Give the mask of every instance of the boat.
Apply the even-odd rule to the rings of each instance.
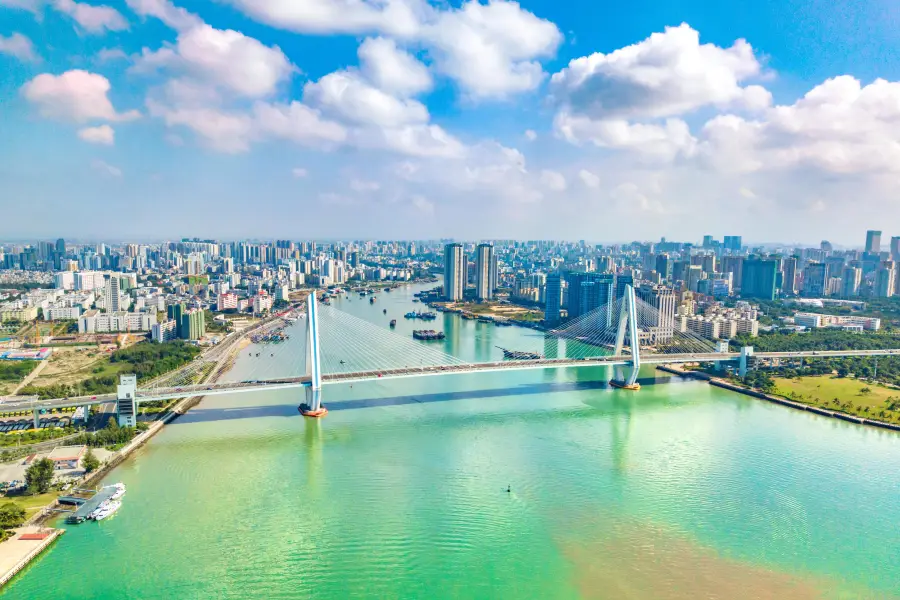
[[[387,311],[385,308],[383,311],[383,314],[386,314],[387,312]]]
[[[427,341],[433,341],[442,340],[446,337],[444,333],[433,330],[415,330],[412,335],[414,339],[422,340]]]
[[[374,304],[376,300],[376,298],[374,296],[369,298],[370,304]]]
[[[543,358],[542,354],[531,352],[510,350],[497,346],[497,348],[503,350],[504,358],[516,360],[539,360]]]
[[[397,322],[396,319],[392,319],[390,322],[390,327],[392,328],[396,327]]]
[[[103,507],[100,511],[94,518],[98,521],[102,520],[110,516],[116,512],[122,505],[121,501],[117,500],[109,500]]]
[[[110,498],[110,500],[117,500],[123,496],[126,492],[126,488],[124,484],[120,482],[113,484],[116,490]]]

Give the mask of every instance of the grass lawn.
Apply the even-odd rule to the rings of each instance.
[[[10,496],[0,499],[0,504],[7,501],[11,501],[25,509],[26,513],[26,520],[56,499],[59,495],[59,491],[51,491],[44,494],[30,495],[22,495]]]
[[[847,413],[895,422],[900,422],[900,410],[886,411],[887,398],[900,400],[900,390],[895,389],[850,378],[841,378],[830,375],[797,378],[793,379],[775,378],[778,394],[787,398],[833,410],[840,410]],[[868,393],[862,393],[865,388],[870,389]],[[836,397],[838,403],[833,402]],[[879,414],[884,410],[884,415]]]

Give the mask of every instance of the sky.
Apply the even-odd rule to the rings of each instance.
[[[900,52],[900,4],[892,0],[632,0],[431,1],[427,0],[113,0],[106,4],[61,0],[0,0],[0,238],[165,239],[182,237],[340,239],[580,239],[606,243],[660,238],[693,241],[704,235],[738,235],[755,242],[863,244],[866,228],[900,236],[900,197]]]

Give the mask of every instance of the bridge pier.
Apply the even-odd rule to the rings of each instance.
[[[35,429],[39,429],[40,427],[40,410],[38,409],[33,409],[33,428]]]
[[[747,346],[741,348],[739,360],[739,371],[738,373],[740,377],[745,377],[748,371],[750,359],[753,355],[753,347]]]
[[[317,304],[315,292],[311,292],[307,297],[306,342],[306,374],[310,379],[310,386],[306,391],[306,401],[297,408],[302,416],[319,418],[326,415],[328,411],[321,403],[321,388],[322,384],[320,346],[319,341]]]
[[[138,405],[136,396],[137,382],[137,376],[132,374],[130,375],[121,375],[119,384],[117,387],[117,419],[120,427],[135,427]]]

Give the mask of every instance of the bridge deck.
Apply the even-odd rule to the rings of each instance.
[[[382,379],[504,371],[622,365],[631,363],[631,355],[621,355],[573,359],[568,358],[523,360],[510,360],[480,363],[463,363],[456,365],[396,368],[381,370],[323,374],[322,378],[323,384],[331,384]],[[298,388],[310,385],[310,379],[307,375],[288,378],[216,383],[163,388],[137,389],[137,400],[146,402],[195,396]],[[36,401],[30,398],[23,400],[17,399],[0,402],[0,412],[69,407],[99,404],[116,401],[116,394],[99,394],[94,396],[86,396],[52,399]],[[754,359],[774,359],[885,356],[900,355],[900,349],[873,350],[804,351],[792,352],[758,352],[753,354]],[[641,355],[641,364],[662,364],[696,362],[731,361],[740,358],[740,353],[725,353],[656,355],[652,354]]]

